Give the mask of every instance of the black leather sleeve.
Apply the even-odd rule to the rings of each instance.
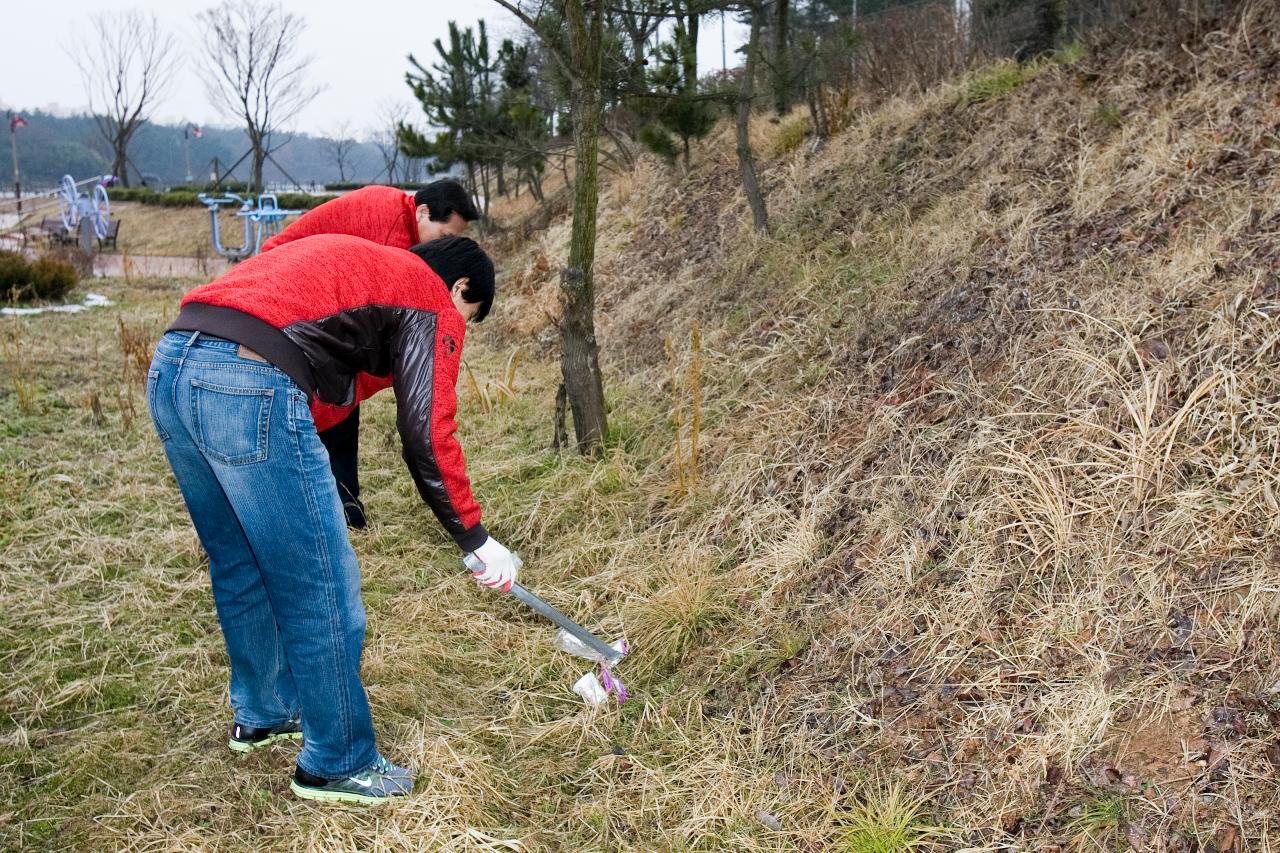
[[[397,424],[403,444],[403,455],[420,494],[446,530],[464,551],[474,551],[489,536],[479,522],[467,527],[461,519],[462,510],[455,503],[446,485],[447,475],[463,484],[463,499],[474,507],[464,471],[444,471],[442,465],[463,466],[461,451],[455,445],[456,459],[439,460],[433,442],[432,430],[441,423],[453,424],[454,411],[441,412],[435,398],[437,359],[436,344],[437,316],[432,312],[417,311],[406,314],[391,343],[392,372],[397,403]],[[473,508],[474,516],[478,518],[478,508]]]

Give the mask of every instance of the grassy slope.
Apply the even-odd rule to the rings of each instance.
[[[1135,50],[1123,65],[1087,55],[1018,72],[1001,69],[878,109],[816,154],[805,148],[770,160],[765,173],[778,230],[771,240],[748,234],[726,135],[711,140],[687,176],[649,164],[611,182],[603,208],[599,298],[614,431],[598,463],[547,453],[555,371],[548,320],[566,225],[505,254],[513,275],[497,322],[467,343],[479,384],[500,375],[513,343],[522,346],[515,396],[490,410],[465,394],[462,436],[489,520],[526,558],[529,582],[609,635],[625,631],[639,651],[625,669],[640,697],[621,710],[584,711],[566,689],[577,668],[549,649],[547,628],[457,576],[456,557],[422,512],[396,453],[390,401],[372,404],[363,450],[374,529],[357,538],[371,623],[365,671],[385,749],[425,768],[421,794],[392,812],[316,809],[283,795],[290,751],[235,761],[223,748],[224,663],[197,544],[144,418],[128,428],[115,320],[160,325],[179,287],[113,287],[119,307],[89,315],[5,322],[33,365],[37,409],[23,414],[12,381],[28,374],[8,348],[0,457],[0,711],[1,836],[9,847],[290,849],[865,850],[884,813],[926,797],[919,822],[947,826],[938,846],[1189,849],[1194,841],[1263,850],[1275,828],[1275,651],[1277,411],[1276,322],[1277,21],[1254,17],[1171,49]],[[702,397],[698,474],[687,466],[694,396]],[[99,390],[107,421],[94,427],[84,394]],[[761,123],[760,150],[793,133]],[[689,343],[693,318],[701,318],[701,356]],[[68,328],[93,357],[65,347]]]
[[[1000,67],[874,111],[816,155],[805,149],[766,170],[778,233],[767,241],[745,234],[728,140],[722,136],[673,190],[655,169],[614,183],[601,233],[606,362],[618,373],[647,376],[671,407],[688,394],[664,384],[661,336],[673,316],[677,342],[693,313],[706,328],[708,417],[700,514],[685,515],[681,542],[698,542],[722,568],[724,612],[682,661],[681,676],[705,684],[713,712],[763,714],[771,754],[797,780],[891,774],[931,800],[931,809],[968,843],[1143,843],[1175,849],[1234,836],[1265,849],[1276,807],[1274,590],[1280,577],[1275,540],[1277,235],[1278,26],[1273,13],[1259,8],[1166,41],[1137,39],[1081,56],[1077,50],[1032,68]],[[790,135],[787,125],[762,132],[761,149]],[[550,234],[542,250],[556,262],[563,234]]]

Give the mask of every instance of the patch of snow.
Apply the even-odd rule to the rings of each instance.
[[[0,316],[26,316],[47,313],[64,313],[68,314],[79,313],[89,308],[109,306],[113,303],[103,295],[95,293],[88,293],[83,303],[52,306],[30,307],[6,307],[0,308]]]

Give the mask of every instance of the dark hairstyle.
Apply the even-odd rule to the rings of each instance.
[[[442,179],[431,183],[416,192],[414,197],[415,205],[427,205],[429,212],[429,220],[439,222],[446,222],[456,211],[465,221],[472,222],[480,218],[469,193],[459,182],[451,179]]]
[[[460,236],[446,236],[432,241],[415,245],[409,250],[426,262],[450,290],[456,281],[464,277],[469,280],[462,298],[465,302],[482,305],[475,318],[476,323],[482,321],[491,309],[495,293],[495,268],[493,262],[474,240]]]

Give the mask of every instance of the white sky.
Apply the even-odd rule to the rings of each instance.
[[[421,115],[403,81],[410,51],[426,64],[434,60],[433,39],[446,37],[449,19],[470,26],[485,17],[492,43],[519,30],[513,18],[490,0],[423,0],[413,3],[396,0],[282,0],[285,8],[308,21],[302,52],[314,56],[311,72],[322,92],[299,116],[296,130],[320,135],[345,121],[363,138],[365,130],[379,124],[380,106],[393,98],[415,106],[412,115]],[[158,121],[234,126],[235,120],[219,114],[211,105],[197,71],[195,14],[214,4],[209,0],[47,0],[8,4],[4,16],[7,30],[0,53],[0,107],[75,112],[87,107],[80,74],[65,52],[77,24],[94,12],[138,8],[156,13],[165,27],[176,35],[182,57],[166,96],[151,115]],[[704,73],[721,66],[721,34],[719,17],[704,20],[700,34],[700,71]],[[746,40],[742,27],[728,21],[728,66],[736,66],[735,47]]]

